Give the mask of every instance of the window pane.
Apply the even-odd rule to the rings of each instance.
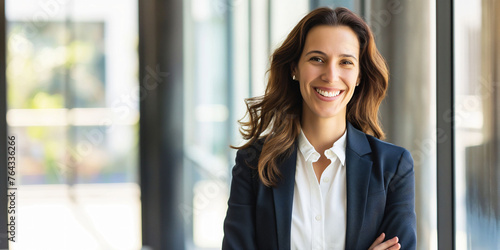
[[[498,28],[500,24],[498,16],[500,6],[496,0],[483,0],[481,1],[455,1],[454,8],[454,35],[455,101],[454,120],[456,128],[455,154],[456,240],[457,249],[500,249],[500,184],[499,137],[500,127],[499,118],[500,98],[498,91],[500,61]]]
[[[382,124],[387,136],[386,141],[402,146],[409,150],[413,158],[415,178],[415,209],[417,216],[417,243],[418,249],[432,250],[437,248],[437,214],[436,159],[436,146],[439,142],[436,136],[436,74],[435,29],[436,25],[435,8],[435,1],[366,1],[365,16],[369,21],[378,47],[388,64],[390,74],[387,95],[382,104],[380,111]]]
[[[38,3],[28,0],[8,0],[6,4],[7,28],[7,59],[8,109],[7,113],[8,133],[18,138],[19,156],[16,180],[18,187],[18,240],[10,245],[10,249],[137,249],[141,247],[140,196],[137,173],[138,161],[138,124],[137,35],[137,2],[130,0],[95,0],[43,1]],[[53,236],[55,231],[58,235],[56,241]]]
[[[226,214],[230,178],[236,151],[230,150],[229,145],[241,145],[242,141],[238,131],[239,127],[237,120],[245,116],[244,98],[263,94],[266,84],[266,71],[268,66],[270,53],[291,29],[307,11],[308,1],[304,0],[286,1],[251,1],[243,0],[227,1],[192,0],[184,2],[186,16],[184,22],[185,46],[184,57],[185,119],[185,173],[189,173],[185,180],[186,192],[183,203],[179,207],[184,215],[188,249],[220,249],[223,236],[223,221]]]
[[[229,135],[228,131],[230,110],[229,100],[228,71],[228,16],[233,6],[222,1],[193,0],[186,3],[185,7],[188,14],[185,18],[184,31],[186,35],[185,70],[185,125],[185,167],[188,169],[186,179],[187,192],[184,203],[179,207],[184,214],[187,242],[195,249],[219,249],[222,241],[222,223],[225,214],[227,197],[227,176]]]

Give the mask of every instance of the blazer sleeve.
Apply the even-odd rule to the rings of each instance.
[[[251,154],[247,151],[254,149],[252,148],[237,151],[236,162],[232,172],[232,179],[226,217],[224,223],[224,236],[222,246],[222,250],[243,249],[256,249],[255,230],[255,195],[253,190],[252,177],[253,172],[247,163],[249,159],[257,156],[255,154]]]
[[[406,149],[401,156],[395,173],[388,185],[387,194],[385,214],[380,229],[379,234],[383,232],[386,234],[386,240],[391,238],[397,236],[401,245],[401,249],[416,249],[416,224],[415,201],[415,185],[413,165],[413,160],[410,154]]]

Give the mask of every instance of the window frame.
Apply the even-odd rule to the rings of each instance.
[[[454,119],[446,119],[446,117],[454,117],[454,81],[453,52],[454,48],[453,43],[453,0],[447,0],[443,1],[436,1],[436,58],[437,62],[436,71],[437,82],[436,86],[437,110],[437,138],[443,138],[437,140],[437,200],[437,219],[438,241],[438,249],[456,249],[455,242],[455,186],[454,173],[455,169],[454,144]]]

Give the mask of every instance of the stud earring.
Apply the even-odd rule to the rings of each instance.
[[[296,80],[296,76],[294,75],[293,74],[292,78],[295,82]]]
[[[359,82],[355,85],[358,86],[359,86],[360,82]]]

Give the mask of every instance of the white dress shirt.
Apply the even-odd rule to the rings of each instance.
[[[325,151],[324,154],[331,162],[324,171],[321,176],[319,183],[312,164],[320,159],[320,155],[310,143],[302,131],[299,136],[295,179],[293,200],[291,234],[291,249],[305,250],[308,249],[345,249],[346,221],[346,168],[345,163],[346,141],[347,129],[340,139],[335,142],[333,146]]]

